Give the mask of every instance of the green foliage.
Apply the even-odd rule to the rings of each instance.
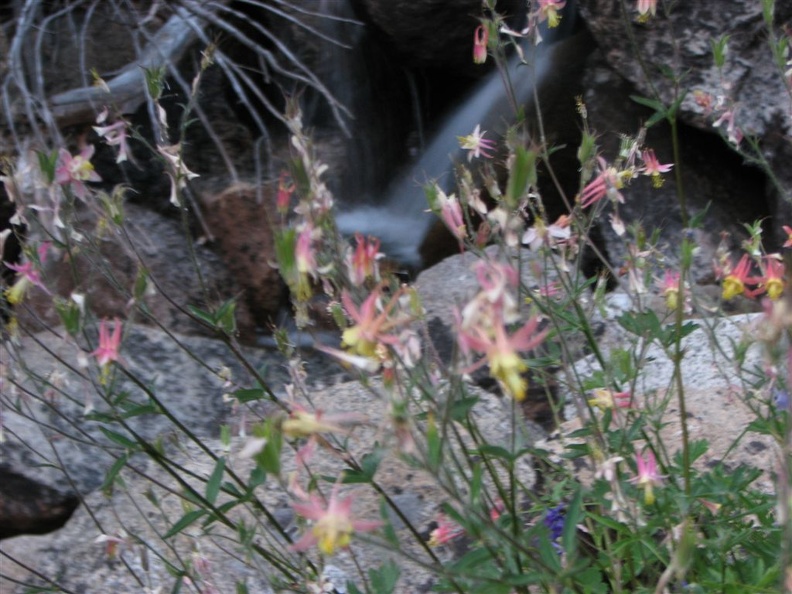
[[[215,310],[206,311],[192,305],[187,305],[190,313],[209,326],[227,335],[232,336],[236,333],[236,299],[231,298],[220,304]]]

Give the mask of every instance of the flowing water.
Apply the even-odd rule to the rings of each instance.
[[[470,134],[477,125],[488,132],[487,138],[499,140],[514,117],[514,111],[510,103],[503,80],[498,72],[494,72],[445,120],[416,163],[394,179],[381,199],[376,204],[360,206],[337,215],[337,222],[342,234],[349,235],[358,232],[378,237],[382,242],[382,250],[387,256],[417,269],[423,265],[419,249],[435,219],[428,209],[424,188],[425,183],[436,182],[447,193],[452,191],[454,183],[453,166],[465,158],[456,137]],[[533,53],[533,67],[518,67],[518,61],[514,58],[508,70],[518,103],[524,104],[530,100],[534,90],[549,73],[552,51],[540,45]]]
[[[382,190],[372,194],[364,189],[360,194],[369,196],[364,202],[343,201],[336,218],[339,230],[345,235],[350,237],[356,233],[378,237],[382,243],[381,251],[389,258],[418,271],[424,264],[420,248],[430,229],[437,221],[429,211],[423,187],[430,182],[437,182],[446,193],[454,190],[454,164],[463,161],[465,156],[456,137],[470,134],[477,124],[487,131],[487,139],[500,140],[508,127],[515,119],[514,107],[509,100],[503,75],[496,70],[475,86],[471,93],[447,115],[415,162],[395,176]],[[550,82],[555,73],[551,65],[558,61],[556,54],[563,51],[564,43],[552,43],[563,34],[554,31],[544,34],[545,41],[538,46],[524,44],[524,52],[528,65],[520,63],[516,55],[510,60],[507,71],[517,103],[530,108],[533,102],[534,93]],[[364,144],[358,143],[369,160],[376,159],[381,163],[384,154]],[[369,107],[376,112],[387,107],[375,104]],[[567,23],[571,23],[573,17],[566,17]],[[357,100],[358,111],[363,108]],[[373,167],[370,161],[364,168]]]

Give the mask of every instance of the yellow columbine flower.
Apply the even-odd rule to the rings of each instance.
[[[490,370],[493,377],[500,381],[504,388],[515,400],[520,401],[525,399],[528,384],[522,375],[528,368],[522,359],[515,352],[506,352],[493,354],[490,359]]]
[[[22,302],[29,286],[31,285],[30,280],[25,276],[21,276],[12,286],[5,290],[5,295],[6,299],[10,305],[16,305]]]

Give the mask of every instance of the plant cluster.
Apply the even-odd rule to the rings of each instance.
[[[243,563],[265,566],[279,592],[399,592],[401,561],[434,576],[434,591],[467,593],[558,592],[792,592],[792,405],[790,401],[792,302],[787,290],[789,259],[763,250],[760,224],[753,224],[739,260],[724,251],[716,266],[724,301],[742,297],[760,301],[764,310],[757,340],[766,354],[764,367],[752,369],[745,361],[751,343],[718,344],[717,330],[722,308],[699,320],[689,315],[704,311],[689,280],[696,245],[686,237],[672,259],[637,225],[625,225],[618,213],[635,179],[646,175],[657,188],[674,172],[685,225],[694,230],[707,213],[688,213],[678,172],[683,163],[662,163],[645,143],[645,129],[623,139],[618,155],[602,154],[581,102],[580,184],[563,217],[550,221],[537,184],[539,164],[549,167],[550,145],[525,142],[528,123],[518,119],[502,140],[477,127],[458,138],[469,159],[457,172],[457,191],[449,194],[433,183],[425,188],[430,209],[444,222],[472,263],[479,290],[454,309],[455,348],[450,362],[438,358],[425,330],[420,293],[383,269],[378,239],[358,235],[350,245],[336,231],[327,168],[318,158],[295,99],[284,114],[294,159],[277,181],[277,208],[282,216],[275,240],[280,271],[291,292],[298,326],[311,328],[309,305],[320,297],[339,329],[338,345],[317,347],[353,373],[380,404],[378,418],[354,410],[329,412],[315,406],[298,351],[279,333],[281,348],[290,360],[291,382],[279,397],[236,343],[234,299],[215,307],[199,303],[183,313],[213,330],[249,375],[232,379],[225,367],[216,369],[228,399],[250,416],[236,435],[224,426],[219,449],[197,437],[164,405],[155,388],[136,377],[123,357],[126,331],[138,318],[149,318],[145,296],[157,283],[142,266],[133,286],[117,288],[127,299],[127,319],[97,319],[83,294],[58,295],[47,274],[55,266],[68,267],[77,253],[94,253],[103,233],[125,234],[124,187],[105,193],[93,165],[94,147],[86,142],[75,152],[59,145],[19,154],[4,164],[2,182],[17,211],[13,223],[29,229],[21,262],[4,264],[16,277],[4,290],[4,348],[9,357],[0,364],[0,414],[23,414],[44,403],[55,411],[70,392],[58,376],[28,378],[20,340],[32,331],[15,321],[32,294],[51,300],[63,326],[56,331],[79,362],[67,370],[84,385],[83,419],[100,425],[106,440],[89,443],[114,457],[103,486],[108,497],[126,488],[124,475],[145,456],[168,472],[171,482],[153,481],[146,497],[168,521],[158,543],[130,531],[96,532],[105,555],[129,565],[136,556],[164,564],[173,579],[168,591],[217,592],[216,577],[203,551],[211,541]],[[739,397],[755,418],[731,448],[753,432],[768,435],[775,445],[774,493],[757,487],[760,469],[701,464],[712,446],[691,434],[686,413],[685,338],[698,328],[711,332],[714,347],[733,362]],[[618,349],[602,350],[590,320],[607,299],[605,278],[585,279],[579,265],[593,225],[605,217],[625,243],[629,258],[620,271],[610,269],[632,306],[616,320],[627,338]],[[539,24],[557,27],[565,1],[538,0],[523,31],[509,30],[490,1],[472,40],[474,61],[504,60],[506,45],[515,45],[530,60],[521,43],[539,43]],[[425,534],[382,485],[380,469],[388,458],[432,477],[442,496],[432,528]],[[171,142],[161,96],[164,72],[147,71],[148,94],[162,130],[151,153],[158,155],[171,183],[171,203],[184,212],[183,192],[193,177],[178,142]],[[527,432],[522,405],[528,398],[546,398],[560,426],[563,407],[550,385],[561,381],[580,422],[554,452]],[[501,390],[507,436],[491,436],[479,425],[481,398],[468,379],[482,369]],[[128,143],[145,139],[110,106],[96,115],[95,138],[115,148],[119,162],[130,158]],[[728,97],[695,96],[736,148],[749,140]],[[162,415],[172,422],[179,446],[142,438],[131,421],[145,415]],[[671,361],[674,374],[666,390],[643,394],[641,377],[650,354]],[[646,126],[667,120],[676,136],[677,112],[686,93],[681,91],[670,106],[655,97],[637,99],[657,112]],[[288,530],[262,498],[264,488],[278,488],[293,509],[295,530]],[[203,475],[177,463],[176,451],[190,442],[211,470]],[[788,87],[790,38],[771,33],[771,47]],[[80,209],[94,210],[97,222],[91,233],[77,233],[73,220]],[[340,556],[357,568],[338,584],[327,571]],[[629,8],[641,20],[657,17],[657,1],[641,0]],[[395,559],[367,568],[365,550],[386,550]],[[213,57],[211,47],[191,88],[196,94]],[[575,363],[586,352],[596,371],[583,375]],[[520,470],[527,462],[541,473],[541,483],[533,482]],[[254,404],[270,400],[278,412],[261,416]],[[764,0],[766,25],[774,33],[772,0]],[[720,67],[727,43],[725,38],[712,47]],[[149,592],[159,590],[138,567],[140,584]],[[668,436],[669,423],[680,426],[679,444]],[[59,591],[56,577],[35,587]],[[661,307],[647,298],[653,292],[663,296]],[[189,105],[181,122],[182,132],[190,123]],[[526,284],[524,270],[529,268],[536,285]],[[361,451],[364,433],[377,434]],[[176,512],[164,503],[175,498],[181,504]],[[574,461],[584,461],[591,472],[578,471]],[[245,580],[237,581],[236,592],[248,592]]]

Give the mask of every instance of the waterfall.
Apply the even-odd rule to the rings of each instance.
[[[357,232],[377,237],[382,241],[381,251],[388,257],[416,270],[424,266],[419,248],[436,219],[429,211],[423,187],[430,182],[437,182],[445,192],[450,193],[454,186],[454,164],[463,161],[464,152],[460,149],[457,136],[469,135],[478,124],[490,139],[500,139],[514,119],[514,113],[500,72],[495,71],[475,87],[470,94],[443,122],[419,159],[405,171],[396,176],[376,203],[356,206],[338,213],[336,221],[342,234],[350,236]],[[517,55],[510,60],[507,70],[519,105],[532,105],[534,92],[553,78],[554,70],[551,66],[557,61],[556,54],[563,50],[564,43],[553,43],[546,41],[536,46],[525,44],[524,51],[528,65],[521,64]]]

